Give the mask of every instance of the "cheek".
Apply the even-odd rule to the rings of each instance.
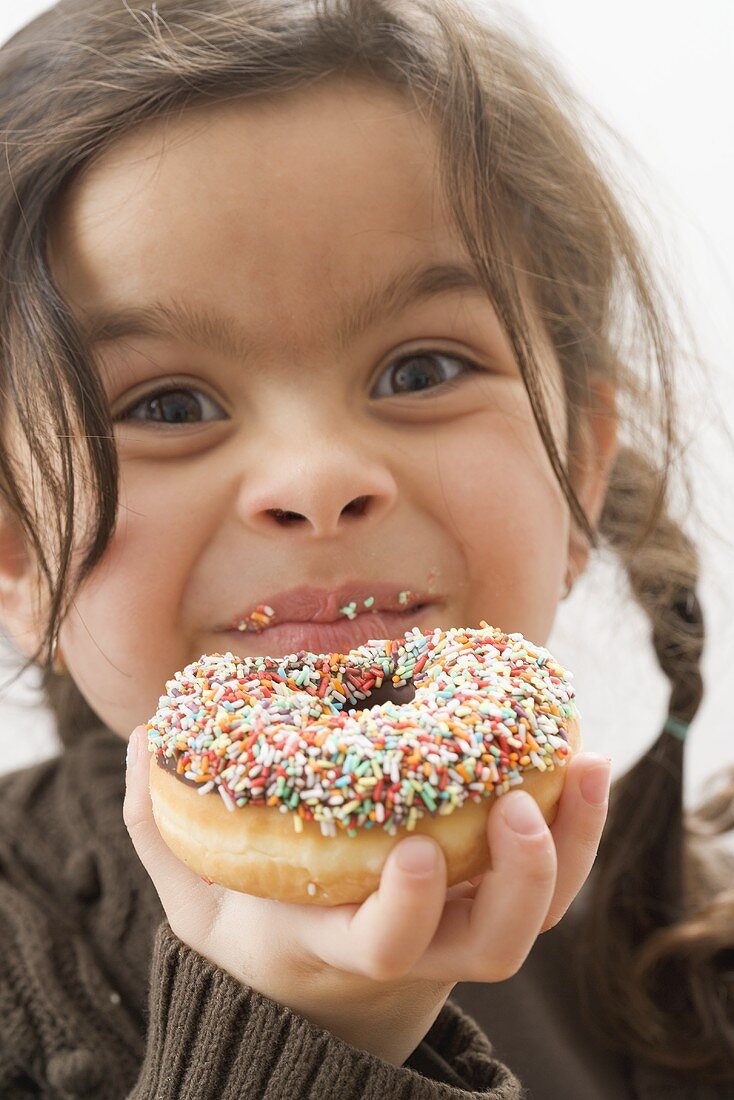
[[[121,491],[118,527],[101,561],[83,584],[60,635],[65,660],[78,687],[91,706],[112,729],[125,734],[154,711],[166,678],[193,658],[179,624],[185,587],[196,561],[209,540],[221,504],[211,490],[198,492],[189,479],[171,469],[146,470],[144,465],[132,463],[126,469]]]
[[[467,625],[477,625],[482,618],[508,632],[519,631],[538,644],[544,644],[550,634],[563,584],[568,538],[568,508],[523,393],[510,406],[476,415],[461,432],[455,432],[442,442],[436,488],[448,535],[458,542],[466,584],[464,604]]]

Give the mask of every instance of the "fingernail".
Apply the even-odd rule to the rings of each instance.
[[[583,777],[580,784],[581,793],[587,803],[594,806],[602,805],[606,801],[609,792],[611,776],[611,769],[610,762],[605,762],[590,769]]]
[[[398,848],[396,860],[400,869],[405,872],[417,875],[426,875],[432,873],[437,865],[437,853],[434,843],[427,838],[415,837],[402,842]]]
[[[138,750],[137,727],[131,734],[128,739],[126,754],[126,767],[129,768],[134,766],[136,762]]]
[[[504,819],[512,830],[521,835],[537,835],[545,830],[545,821],[537,804],[531,796],[524,792],[516,792],[511,795],[503,797],[501,803]]]

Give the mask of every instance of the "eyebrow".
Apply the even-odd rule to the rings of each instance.
[[[100,343],[120,341],[127,336],[136,335],[163,338],[186,338],[202,346],[207,346],[233,358],[245,358],[253,352],[253,340],[235,319],[216,310],[177,300],[166,301],[158,300],[146,306],[131,306],[89,312],[84,332],[92,347]],[[440,263],[410,267],[399,272],[383,284],[371,287],[365,296],[350,308],[337,330],[336,339],[338,350],[344,350],[377,321],[393,318],[409,306],[449,292],[470,290],[488,298],[473,268],[463,263]]]

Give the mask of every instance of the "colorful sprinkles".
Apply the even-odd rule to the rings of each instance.
[[[269,626],[274,616],[274,611],[269,605],[258,605],[246,618],[239,621],[236,625],[236,629],[243,632],[259,632]]]
[[[577,716],[571,672],[564,670],[544,647],[535,646],[518,633],[506,634],[482,621],[479,628],[413,629],[398,639],[372,640],[346,654],[318,654],[302,651],[282,658],[237,656],[231,653],[204,655],[169,680],[156,712],[147,725],[149,750],[181,780],[197,787],[200,794],[218,792],[229,811],[247,805],[273,806],[292,814],[295,831],[302,832],[304,821],[318,821],[323,835],[334,836],[338,828],[355,837],[358,829],[381,827],[393,836],[400,825],[412,830],[423,815],[448,815],[468,799],[476,801],[493,792],[501,794],[522,782],[522,772],[533,767],[543,771],[565,763],[568,756],[568,720]],[[408,702],[389,701],[369,707],[369,696],[385,683],[397,689],[412,685],[416,696]]]
[[[350,621],[358,616],[357,601],[353,600],[339,608],[341,614],[346,616]],[[374,596],[369,596],[362,600],[363,606],[369,609],[374,604]],[[403,597],[406,594],[402,591],[398,598],[400,603],[405,604]]]

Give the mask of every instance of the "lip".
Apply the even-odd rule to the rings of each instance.
[[[286,623],[334,623],[357,616],[362,612],[407,612],[422,604],[435,601],[435,597],[412,589],[408,586],[384,582],[353,581],[347,581],[333,589],[304,586],[295,587],[267,597],[260,603],[235,616],[216,630],[224,632],[238,631],[239,624],[247,623],[247,629],[243,633],[270,631]],[[266,609],[265,615],[259,613],[261,609]]]
[[[434,596],[395,583],[352,580],[333,589],[299,586],[267,597],[259,604],[216,629],[227,638],[229,648],[243,656],[283,656],[301,650],[320,653],[347,652],[373,639],[398,637],[417,624],[418,618],[441,602]]]
[[[436,607],[433,602],[407,611],[362,612],[352,619],[330,622],[288,622],[271,626],[259,632],[229,630],[219,633],[223,642],[226,638],[226,648],[240,657],[268,656],[280,658],[303,651],[317,654],[346,653],[363,645],[370,641],[400,637],[415,625],[424,630],[435,624],[422,625],[422,620]]]

